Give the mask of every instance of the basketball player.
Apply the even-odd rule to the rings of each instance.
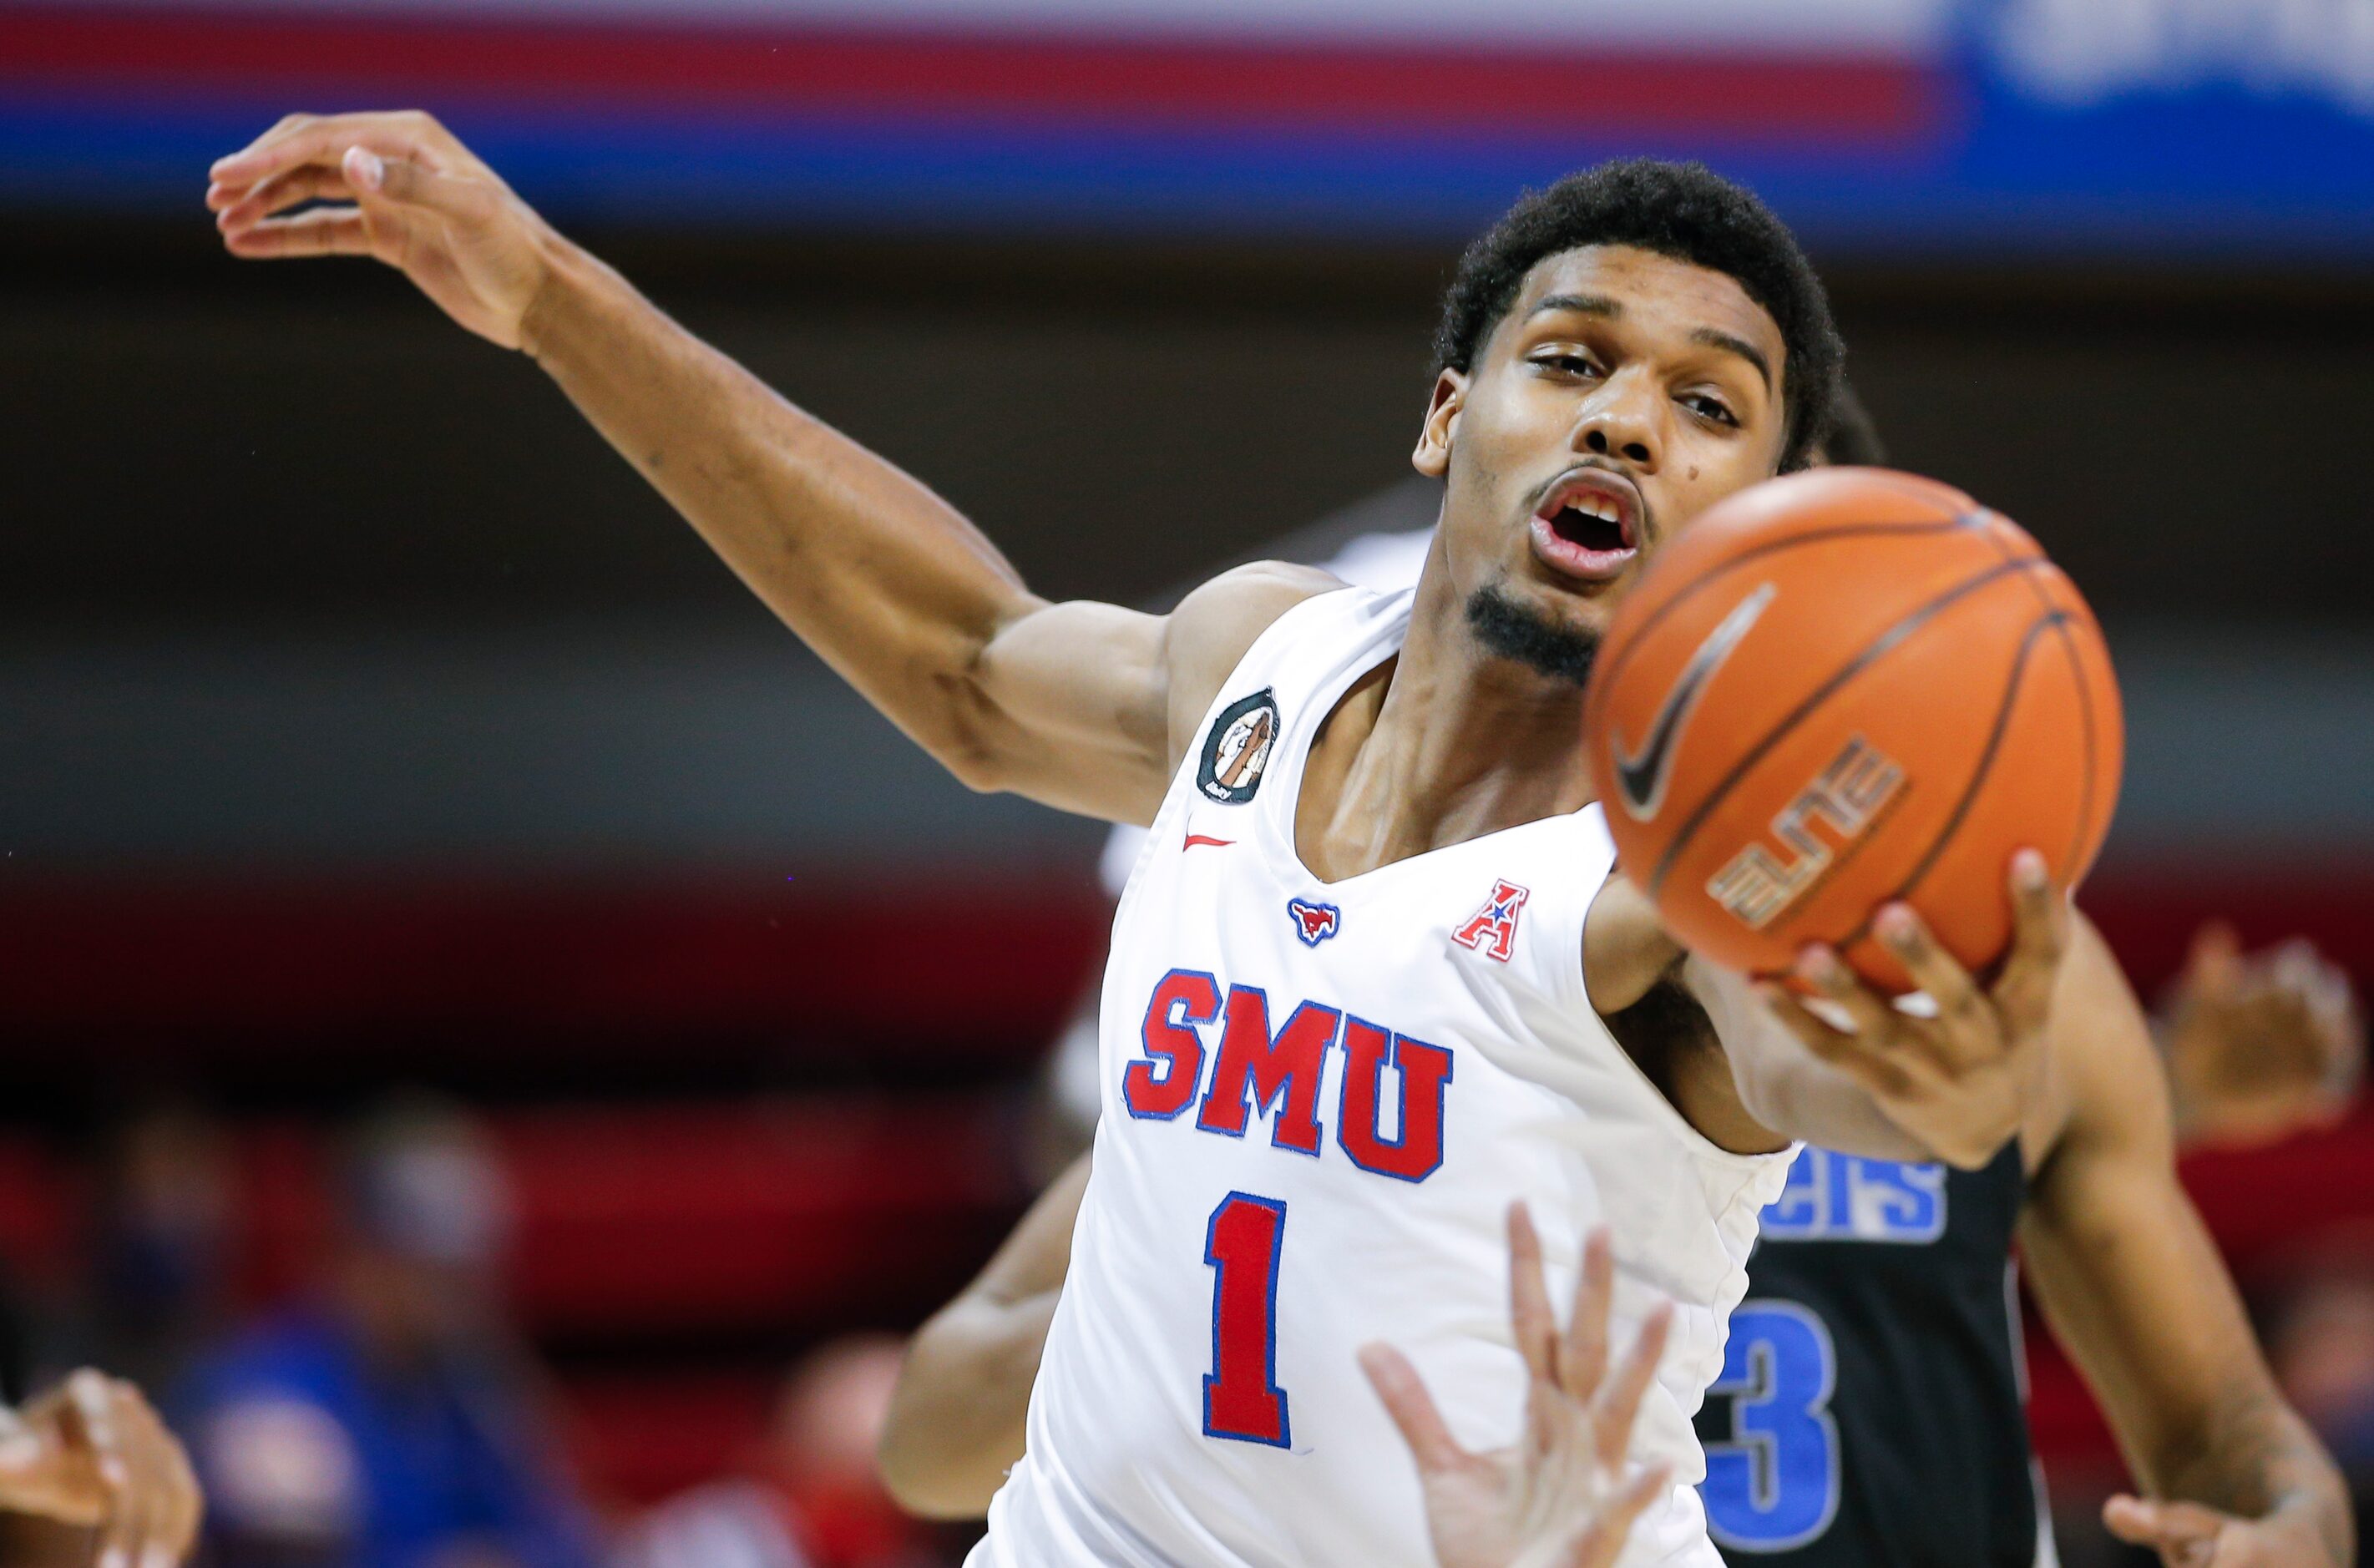
[[[2257,1371],[2175,1357],[2176,1376],[2155,1369],[2171,1340],[2214,1339],[2239,1312],[2222,1264],[2170,1274],[2109,1269],[2038,1232],[2143,1227],[2170,1258],[2192,1251],[2191,1203],[2170,1177],[2168,1095],[2156,1092],[2139,1011],[2123,996],[2094,1029],[2054,1031],[2063,1090],[1992,1163],[1977,1172],[1803,1151],[1781,1198],[1765,1211],[1745,1300],[1732,1315],[1723,1371],[1696,1421],[1710,1460],[1701,1492],[1715,1539],[1734,1568],[1910,1563],[2020,1568],[2051,1555],[2022,1408],[2018,1312],[2005,1268],[2016,1224],[2027,1227],[2031,1278],[2069,1339],[2128,1453],[2141,1452],[2220,1402],[2276,1398]],[[1022,1449],[1026,1403],[1088,1169],[1084,1158],[1052,1186],[984,1272],[917,1335],[883,1440],[884,1469],[909,1506],[934,1515],[978,1517]],[[2211,938],[2199,952],[2172,1023],[2190,1054],[2307,1065],[2289,1098],[2312,1123],[2328,1103],[2305,1093],[2361,1059],[2365,1041],[2344,977],[2298,947],[2250,965]],[[2116,1502],[2110,1527],[2142,1545],[2218,1539],[2219,1560],[2340,1563],[2349,1521],[2311,1442],[2273,1404],[2265,1414],[2307,1447],[2291,1488],[2259,1485],[2243,1445],[2261,1436],[2248,1421],[2214,1432],[2172,1493],[2247,1512],[2247,1521]],[[1358,535],[1329,559],[1326,570],[1389,590],[1416,580],[1431,527]],[[1867,414],[1846,389],[1817,462],[1879,464],[1886,455]],[[2161,1335],[2125,1331],[2148,1320]]]
[[[173,1568],[187,1556],[196,1537],[204,1503],[183,1449],[134,1385],[85,1368],[16,1411],[0,1406],[0,1560],[19,1568]]]
[[[1863,988],[1833,952],[1809,948],[1799,972],[1851,1029],[1686,957],[1620,877],[1578,741],[1582,679],[1601,627],[1648,555],[1711,503],[1804,461],[1826,424],[1841,353],[1818,283],[1785,229],[1749,194],[1693,166],[1613,165],[1522,203],[1463,261],[1415,462],[1448,481],[1441,529],[1415,595],[1377,596],[1286,567],[1228,573],[1164,617],[1036,599],[976,530],[911,478],[772,394],[548,228],[456,140],[421,114],[293,117],[215,167],[208,200],[234,255],[369,254],[398,267],[464,326],[532,356],[788,625],[963,781],[1156,830],[1122,904],[1105,994],[1107,1116],[1031,1405],[1027,1455],[993,1504],[980,1564],[1421,1562],[1428,1551],[1408,1457],[1383,1435],[1354,1352],[1369,1340],[1406,1345],[1464,1447],[1504,1441],[1523,1387],[1494,1268],[1501,1211],[1520,1196],[1550,1214],[1549,1269],[1568,1276],[1592,1225],[1615,1234],[1612,1321],[1632,1329],[1656,1293],[1677,1303],[1672,1341],[1635,1429],[1631,1462],[1676,1468],[1626,1549],[1628,1562],[1710,1564],[1689,1417],[1714,1375],[1758,1211],[1780,1193],[1792,1136],[1869,1155],[1984,1165],[2035,1110],[2054,989],[2086,997],[2118,977],[2028,851],[2009,869],[2016,936],[1998,979],[1982,989],[1900,904],[1879,911],[1874,930],[1940,1008],[1915,1018]],[[1674,1024],[1618,1041],[1604,1021],[1648,1000]]]

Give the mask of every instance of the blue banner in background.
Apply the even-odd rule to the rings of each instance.
[[[1754,183],[1828,255],[2311,259],[2374,256],[2374,3],[2333,0],[1811,0],[1804,8],[1685,0],[1669,32],[1635,15],[1610,37],[1519,0],[1419,29],[1394,0],[1357,28],[1327,0],[1277,0],[1295,29],[1257,26],[1225,0],[890,0],[852,12],[786,0],[699,6],[658,0],[556,0],[517,10],[411,6],[0,6],[0,202],[195,212],[206,164],[293,108],[428,106],[560,220],[1451,241],[1490,220],[1520,189],[1617,153],[1699,157]]]

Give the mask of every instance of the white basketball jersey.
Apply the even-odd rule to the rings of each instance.
[[[1607,1223],[1617,1257],[1615,1342],[1627,1343],[1656,1299],[1679,1305],[1673,1340],[1635,1433],[1635,1458],[1675,1462],[1674,1487],[1638,1526],[1623,1563],[1717,1564],[1694,1488],[1704,1468],[1689,1419],[1722,1365],[1725,1317],[1741,1294],[1758,1214],[1785,1181],[1787,1157],[1731,1155],[1692,1130],[1605,1031],[1584,993],[1582,921],[1615,855],[1598,809],[1534,822],[1324,884],[1299,862],[1294,810],[1314,731],[1353,684],[1401,647],[1412,596],[1346,589],[1299,604],[1257,639],[1216,700],[1161,808],[1120,906],[1102,999],[1101,1118],[1065,1283],[1030,1403],[1025,1458],[995,1498],[975,1568],[1044,1568],[1047,1564],[1422,1565],[1432,1562],[1414,1462],[1354,1360],[1362,1343],[1386,1340],[1408,1352],[1460,1441],[1474,1449],[1508,1445],[1518,1432],[1524,1377],[1508,1324],[1506,1209],[1522,1196],[1544,1235],[1554,1299],[1565,1304],[1586,1230]]]

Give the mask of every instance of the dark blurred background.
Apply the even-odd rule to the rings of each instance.
[[[232,1383],[312,1343],[238,1337],[381,1266],[478,1270],[519,1407],[553,1433],[554,1477],[519,1480],[524,1561],[721,1475],[778,1474],[805,1398],[864,1408],[880,1347],[848,1333],[909,1326],[975,1268],[1031,1190],[1024,1133],[1038,1063],[1100,951],[1096,826],[952,785],[797,647],[525,363],[467,337],[370,264],[241,266],[220,255],[200,200],[205,165],[291,109],[431,107],[557,220],[779,389],[922,474],[980,522],[1043,592],[1137,602],[1290,531],[1400,486],[1428,387],[1432,303],[1461,242],[1525,185],[1613,152],[1691,152],[1753,181],[1802,228],[1832,287],[1859,386],[1898,463],[1963,486],[2035,531],[2100,609],[2130,704],[2127,795],[2088,903],[2148,995],[2211,913],[2258,942],[2301,933],[2374,982],[2374,21],[2358,4],[1919,0],[1419,6],[1181,0],[560,0],[508,6],[247,5],[0,5],[0,1227],[16,1376],[89,1352]],[[2374,1409],[2374,1288],[2354,1273],[2374,1211],[2374,1125],[2360,1117],[2267,1151],[2194,1161],[2194,1190],[2273,1332],[2306,1332],[2340,1410]],[[2118,1461],[2074,1375],[2039,1340],[2033,1418],[2076,1560]],[[307,1528],[335,1513],[319,1443],[283,1422],[257,1505]],[[923,1550],[810,1476],[794,1485],[857,1562]],[[823,1344],[782,1410],[783,1368]]]

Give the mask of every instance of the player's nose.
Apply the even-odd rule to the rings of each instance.
[[[1592,455],[1618,457],[1643,472],[1655,472],[1662,454],[1662,442],[1648,389],[1630,384],[1633,379],[1620,374],[1604,384],[1581,413],[1570,439],[1577,451]]]

